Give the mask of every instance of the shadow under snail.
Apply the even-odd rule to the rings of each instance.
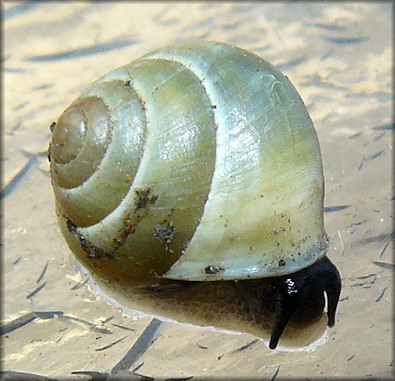
[[[227,44],[200,41],[177,44],[155,51],[109,73],[89,86],[62,114],[52,128],[52,139],[49,149],[50,169],[60,227],[71,249],[80,261],[112,289],[122,293],[141,311],[155,312],[183,321],[258,334],[272,324],[269,348],[274,349],[289,321],[303,311],[303,319],[313,320],[321,317],[325,304],[324,291],[327,296],[327,326],[333,326],[341,287],[339,272],[326,255],[329,246],[323,219],[324,180],[319,143],[313,124],[300,96],[287,78],[270,64],[252,53]],[[269,324],[263,316],[271,311],[273,318]]]

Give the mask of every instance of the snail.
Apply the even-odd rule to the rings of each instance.
[[[205,41],[191,41],[177,44],[155,51],[113,71],[94,82],[64,111],[53,126],[48,156],[59,224],[69,246],[79,260],[110,288],[119,288],[141,310],[155,311],[184,320],[254,333],[259,328],[266,310],[274,313],[269,346],[273,350],[289,321],[301,311],[313,320],[322,316],[327,295],[327,325],[333,327],[341,286],[340,273],[326,255],[329,245],[323,219],[324,181],[320,147],[312,121],[300,96],[286,76],[255,54],[227,44]]]

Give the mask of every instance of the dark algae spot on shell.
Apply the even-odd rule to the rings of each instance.
[[[175,227],[173,223],[172,222],[164,221],[163,223],[156,225],[155,229],[154,236],[157,239],[162,243],[167,245],[172,243],[174,237]]]
[[[50,128],[50,132],[53,133],[57,123],[54,121],[53,121],[49,127]]]
[[[66,217],[65,218],[67,222],[67,228],[70,233],[74,235],[74,236],[78,234],[77,231],[77,227],[71,220]]]
[[[285,263],[284,259],[280,259],[278,263],[279,268],[280,267],[284,267],[286,265],[286,261]]]
[[[49,162],[51,162],[51,143],[49,143],[47,151],[47,157]]]
[[[209,265],[211,266],[207,266],[204,270],[205,274],[209,274],[211,275],[220,273],[224,271],[225,271],[225,269],[219,266]]]
[[[135,189],[135,193],[137,197],[136,205],[135,209],[136,211],[144,208],[148,205],[150,204],[154,204],[158,198],[158,195],[150,195],[151,193],[151,188],[146,188],[148,189]]]
[[[91,243],[82,235],[77,231],[77,227],[70,219],[66,218],[67,224],[67,228],[71,234],[77,238],[80,244],[82,249],[87,253],[89,258],[96,258],[107,257],[112,259],[115,258],[114,254],[108,252],[102,249],[97,247]]]
[[[115,258],[114,254],[108,252],[100,248],[95,246],[87,240],[83,236],[79,234],[78,237],[81,244],[82,249],[87,253],[89,258],[96,258],[107,257],[112,259]]]

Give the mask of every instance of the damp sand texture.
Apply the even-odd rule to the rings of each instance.
[[[183,3],[78,3],[62,4],[3,2],[4,38],[3,78],[4,82],[3,175],[3,259],[4,281],[2,306],[3,372],[9,376],[39,374],[49,378],[94,376],[129,373],[154,378],[241,377],[389,377],[393,375],[392,296],[392,210],[391,171],[393,123],[391,119],[392,86],[391,3],[304,4],[212,3],[187,4]],[[88,273],[81,268],[64,241],[57,224],[48,168],[47,151],[50,135],[49,126],[92,80],[161,46],[191,38],[224,41],[255,52],[287,75],[300,93],[312,118],[320,140],[325,178],[325,228],[332,242],[328,256],[335,262],[342,276],[343,287],[335,327],[327,331],[317,348],[306,351],[271,350],[253,334],[239,334],[174,323],[123,308],[100,293]]]

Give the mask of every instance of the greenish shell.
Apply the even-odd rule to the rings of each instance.
[[[326,253],[328,244],[323,222],[324,185],[320,149],[315,129],[301,98],[289,80],[271,65],[254,54],[227,44],[198,41],[174,45],[151,53],[106,75],[92,84],[61,115],[54,130],[50,153],[52,179],[60,225],[69,245],[83,263],[107,278],[126,282],[141,281],[148,282],[161,277],[180,280],[201,281],[236,280],[277,276],[295,272],[312,264]]]

